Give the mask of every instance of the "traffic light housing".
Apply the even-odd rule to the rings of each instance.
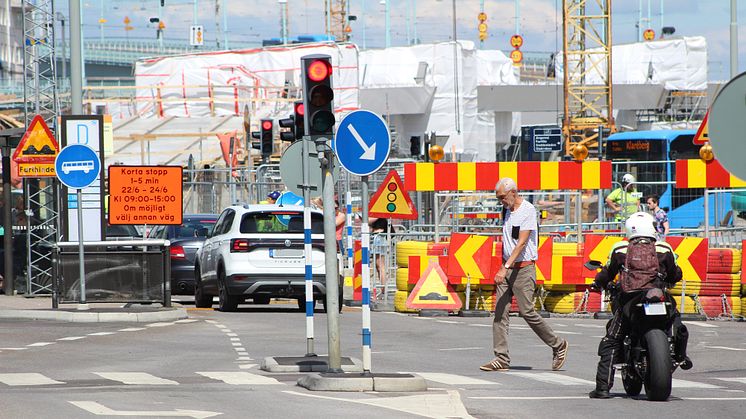
[[[262,119],[260,122],[261,135],[260,139],[261,145],[261,153],[263,157],[269,157],[273,152],[273,119]]]
[[[280,132],[280,141],[293,141],[296,139],[295,130],[295,115],[291,115],[287,118],[278,120],[278,124],[280,128],[288,128],[289,130]]]
[[[334,94],[332,88],[332,70],[331,59],[330,55],[313,54],[301,57],[302,67],[304,121],[305,133],[311,136],[332,138],[333,128],[335,121],[333,105]]]
[[[296,141],[302,139],[305,134],[305,128],[304,111],[305,107],[303,101],[295,101],[294,104],[294,118],[295,128],[294,132]]]

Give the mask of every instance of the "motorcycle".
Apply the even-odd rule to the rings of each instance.
[[[666,288],[652,288],[633,293],[624,294],[620,299],[620,291],[616,284],[611,283],[607,286],[612,304],[623,304],[622,313],[629,325],[629,330],[623,341],[621,365],[615,362],[615,367],[620,367],[623,385],[627,395],[634,397],[639,395],[644,384],[647,399],[651,401],[666,401],[671,393],[673,372],[684,362],[675,362],[674,344],[671,331],[676,312],[675,303]],[[585,264],[586,269],[595,271],[603,267],[599,261],[590,261]]]

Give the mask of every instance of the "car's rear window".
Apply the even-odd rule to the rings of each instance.
[[[196,233],[202,229],[207,229],[207,233],[203,236],[208,236],[211,234],[217,219],[194,219],[190,220],[188,219],[182,224],[175,227],[175,238],[188,238],[197,236]]]
[[[256,233],[303,233],[303,213],[296,211],[271,211],[273,212],[247,213],[243,215],[240,226],[240,232],[245,234]],[[317,234],[323,234],[323,218],[321,214],[315,213],[311,213],[312,229],[312,233]]]

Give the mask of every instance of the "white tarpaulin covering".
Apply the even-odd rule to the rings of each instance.
[[[311,54],[325,54],[331,56],[333,71],[334,104],[337,112],[349,111],[358,108],[358,55],[356,46],[349,44],[321,43],[235,51],[213,52],[151,59],[138,61],[135,68],[136,85],[140,87],[137,92],[137,113],[141,115],[189,117],[243,115],[244,106],[249,105],[253,122],[261,118],[287,114],[291,107],[283,101],[283,89],[287,81],[292,86],[300,86],[300,57]]]
[[[659,84],[670,90],[703,90],[707,88],[707,46],[705,37],[683,37],[678,38],[612,46],[612,80],[614,84]],[[589,70],[586,79],[586,84],[603,84],[598,71]],[[561,51],[557,56],[557,80],[561,82],[564,73]],[[590,58],[586,63],[586,68],[591,69]],[[600,70],[606,72],[605,64],[601,64]]]
[[[415,80],[421,62],[428,65],[422,84],[435,87],[429,113],[422,116],[391,117],[390,121],[404,142],[414,135],[420,136],[427,131],[450,136],[445,146],[446,151],[474,153],[478,160],[495,160],[497,143],[506,144],[510,139],[511,131],[509,126],[498,124],[501,129],[497,130],[493,112],[477,112],[477,85],[484,84],[492,85],[519,84],[510,59],[499,50],[476,50],[473,41],[459,41],[456,45],[452,42],[364,51],[360,53],[360,89],[374,89],[418,86]],[[395,90],[389,90],[393,93],[385,100],[397,101]],[[454,67],[454,56],[458,65]]]

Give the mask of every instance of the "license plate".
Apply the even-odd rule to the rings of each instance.
[[[269,248],[269,254],[270,258],[303,258],[304,254],[302,249],[286,249],[282,248],[278,249]]]
[[[657,303],[645,303],[644,305],[645,315],[666,315],[666,310],[665,305],[662,301]]]

